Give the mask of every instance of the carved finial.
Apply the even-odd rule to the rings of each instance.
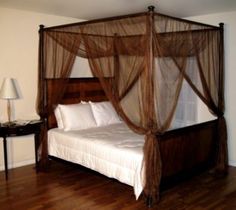
[[[220,22],[222,23],[219,23],[219,25],[222,29],[224,27],[224,23]]]
[[[152,5],[150,6],[148,6],[149,13],[150,12],[154,12],[155,7]]]
[[[43,31],[44,29],[44,25],[40,24],[39,27],[39,33]]]
[[[40,26],[39,24],[39,32],[42,31],[43,31],[44,27],[45,26],[41,24]]]

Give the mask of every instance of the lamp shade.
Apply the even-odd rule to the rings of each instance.
[[[5,78],[2,84],[0,91],[0,98],[5,99],[14,99],[19,98],[19,95],[17,90],[15,84],[14,80],[11,78]]]

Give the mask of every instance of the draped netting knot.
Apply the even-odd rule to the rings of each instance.
[[[150,129],[148,132],[146,132],[144,148],[144,167],[145,172],[146,180],[144,187],[144,192],[146,196],[150,196],[156,201],[160,200],[159,199],[159,189],[161,177],[161,158],[159,144],[159,135],[155,135]]]
[[[216,174],[220,175],[224,175],[228,173],[228,158],[227,141],[227,130],[226,123],[225,119],[223,115],[219,115],[221,116],[218,116],[218,123],[217,127],[218,135],[219,140],[218,141],[217,149],[216,166],[215,170]]]
[[[156,136],[155,132],[151,131],[153,130],[149,130],[145,133],[147,137],[148,136],[151,137],[156,138]]]

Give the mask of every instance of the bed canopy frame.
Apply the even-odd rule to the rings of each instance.
[[[170,168],[165,162],[165,147],[168,143],[165,139],[173,139],[172,132],[168,130],[174,115],[183,82],[185,80],[196,94],[206,105],[213,115],[217,116],[217,120],[212,121],[211,124],[203,123],[199,128],[199,125],[188,127],[188,130],[179,129],[185,144],[197,144],[194,149],[199,150],[199,140],[207,141],[212,148],[206,151],[209,155],[201,151],[200,158],[207,156],[207,161],[214,159],[214,164],[219,172],[227,173],[227,165],[226,123],[224,117],[224,94],[223,73],[224,69],[223,56],[223,23],[218,27],[172,17],[154,12],[154,7],[150,6],[148,12],[89,21],[45,28],[40,25],[39,62],[38,113],[45,122],[45,128],[42,138],[42,163],[47,154],[46,130],[52,126],[49,119],[56,105],[65,99],[65,95],[68,91],[68,86],[73,80],[69,78],[76,56],[87,58],[92,72],[104,91],[106,96],[112,103],[114,107],[124,121],[133,131],[145,135],[144,156],[143,165],[145,169],[145,182],[144,193],[153,198],[159,199],[159,190],[161,178]],[[51,91],[48,90],[48,84],[55,84],[51,86]],[[192,141],[193,136],[197,136],[198,140]],[[196,128],[195,133],[187,132]],[[178,139],[174,146],[179,147]],[[211,128],[210,133],[205,129]],[[78,82],[78,87],[83,87]],[[203,131],[198,130],[201,126]],[[72,87],[76,89],[77,84]],[[191,152],[195,154],[193,148]],[[89,83],[88,79],[85,83]],[[169,156],[171,152],[167,152]]]

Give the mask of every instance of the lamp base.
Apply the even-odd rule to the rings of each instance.
[[[7,112],[8,118],[8,122],[11,123],[11,104],[9,99],[7,99]]]

